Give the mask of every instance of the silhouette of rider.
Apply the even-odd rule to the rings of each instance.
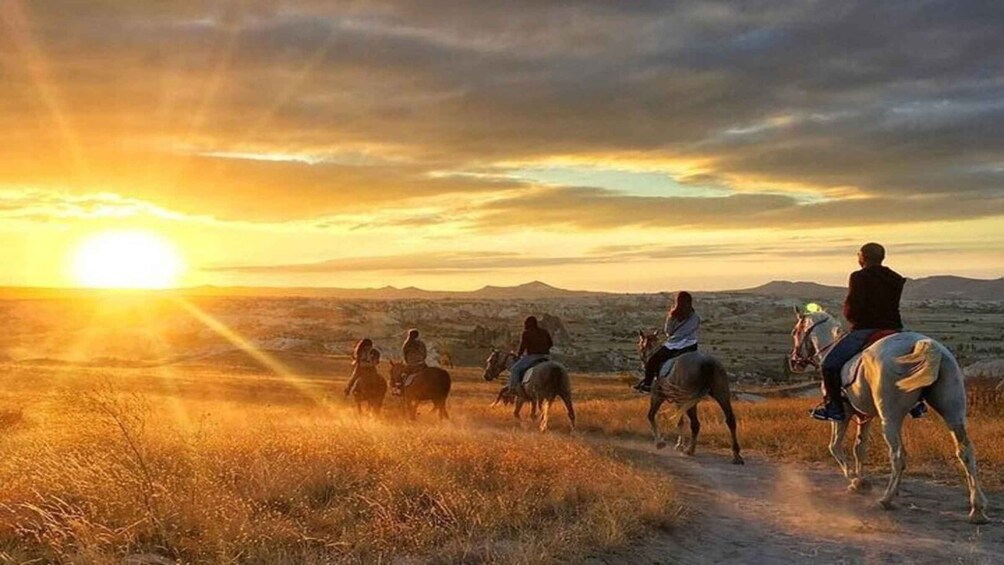
[[[410,385],[414,375],[423,370],[427,365],[427,359],[428,351],[426,345],[420,338],[420,332],[416,329],[412,329],[408,331],[407,336],[402,346],[402,356],[405,364],[405,368],[402,376],[405,377],[404,386]]]
[[[850,275],[847,294],[843,308],[844,316],[850,324],[850,331],[834,344],[820,364],[824,386],[824,401],[811,412],[813,418],[821,420],[841,421],[845,419],[842,397],[842,368],[852,358],[863,350],[874,333],[880,330],[902,330],[903,325],[900,313],[900,300],[905,282],[905,278],[882,264],[885,258],[885,250],[879,243],[866,243],[858,252],[858,262],[861,268]]]
[[[645,365],[645,377],[634,388],[641,392],[649,392],[663,365],[669,360],[688,352],[696,351],[698,347],[698,339],[701,320],[692,305],[693,300],[691,293],[684,291],[679,291],[676,296],[672,307],[667,314],[664,330],[668,337],[667,341],[650,355]]]
[[[524,329],[517,352],[517,359],[510,369],[510,377],[508,385],[508,389],[511,393],[515,393],[522,382],[525,372],[533,365],[546,359],[549,355],[553,342],[551,335],[546,329],[539,327],[537,318],[529,315],[524,321]]]

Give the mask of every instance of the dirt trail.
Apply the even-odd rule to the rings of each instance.
[[[1004,496],[990,496],[990,525],[976,527],[967,523],[968,503],[962,478],[945,485],[909,476],[909,469],[902,485],[898,509],[889,513],[878,508],[876,502],[886,481],[884,476],[872,477],[876,487],[866,495],[849,494],[836,466],[778,464],[754,453],[744,454],[746,466],[733,466],[727,453],[698,450],[696,457],[687,457],[671,449],[658,451],[649,443],[616,440],[609,443],[625,457],[645,465],[663,468],[674,476],[683,503],[688,507],[678,528],[668,533],[658,534],[627,549],[590,558],[589,563],[705,563],[810,564],[837,563],[861,564],[926,563],[1004,564]]]

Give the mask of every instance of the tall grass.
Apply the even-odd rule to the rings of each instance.
[[[257,563],[387,562],[407,557],[429,562],[542,562],[579,557],[585,552],[619,545],[648,528],[667,526],[676,510],[670,479],[623,463],[604,450],[565,435],[546,435],[463,420],[455,424],[358,418],[336,399],[276,405],[225,402],[217,399],[172,403],[177,397],[124,392],[130,381],[119,378],[112,387],[79,384],[25,408],[27,422],[0,441],[0,561],[115,563],[132,554],[156,555],[184,562]]]

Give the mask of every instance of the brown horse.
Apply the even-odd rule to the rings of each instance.
[[[523,404],[528,400],[531,404],[531,417],[536,419],[539,407],[541,409],[540,422],[540,431],[545,432],[548,426],[549,408],[556,398],[561,398],[565,406],[571,425],[571,432],[575,430],[575,412],[572,402],[570,377],[564,366],[554,361],[546,360],[527,370],[523,385],[518,387],[518,391],[509,391],[508,386],[502,389],[493,405],[515,403],[514,416],[519,421]],[[487,381],[492,381],[512,366],[515,356],[512,352],[504,353],[494,348],[486,362],[483,378]]]
[[[683,354],[672,360],[673,366],[668,375],[657,379],[652,389],[648,419],[658,448],[662,449],[667,445],[658,429],[657,416],[662,405],[667,401],[674,403],[676,407],[670,421],[677,420],[678,436],[676,449],[689,455],[694,454],[700,427],[697,406],[702,397],[710,395],[721,407],[731,436],[733,459],[733,464],[744,464],[737,439],[736,420],[731,404],[731,395],[727,373],[719,361],[710,355],[695,351]],[[638,349],[643,361],[655,349],[656,335],[639,331]],[[690,421],[691,436],[688,443],[683,436],[684,414]]]
[[[425,366],[410,379],[410,383],[406,384],[407,378],[404,373],[407,366],[402,363],[397,363],[391,360],[391,384],[394,389],[394,394],[402,397],[404,404],[405,410],[411,420],[417,419],[417,406],[423,402],[432,402],[441,419],[449,419],[446,404],[452,385],[451,377],[447,371],[438,367]]]
[[[355,402],[358,413],[362,414],[366,405],[372,414],[379,414],[388,388],[386,380],[378,373],[375,367],[367,366],[356,367],[357,374],[345,391],[346,395],[352,397]]]

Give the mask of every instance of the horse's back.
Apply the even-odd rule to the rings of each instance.
[[[422,370],[416,377],[415,381],[407,388],[414,391],[416,399],[421,400],[437,400],[444,399],[448,396],[452,386],[452,379],[448,372],[443,368],[429,366]]]
[[[568,371],[560,362],[549,360],[533,366],[527,372],[525,382],[537,391],[539,395],[549,397],[569,395],[571,391],[571,383]]]

